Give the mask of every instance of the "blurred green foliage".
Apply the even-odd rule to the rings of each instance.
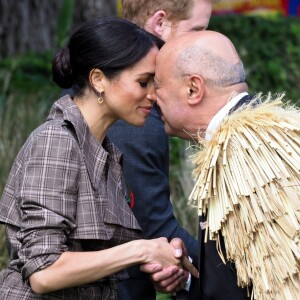
[[[57,28],[56,42],[57,48],[64,47],[68,39],[72,27],[73,21],[72,23],[73,18],[74,8],[74,0],[64,0],[59,14]]]
[[[59,90],[53,82],[52,84],[51,77],[52,59],[56,49],[53,49],[43,53],[37,53],[31,52],[15,57],[3,59],[0,63],[0,83],[1,93],[0,98],[4,95],[13,94],[30,95],[43,94],[46,96],[54,93]],[[73,22],[74,4],[74,0],[63,0],[59,14],[56,29],[55,39],[56,41],[56,48],[64,47],[70,35]]]
[[[20,94],[26,95],[31,94],[42,93],[46,94],[56,86],[51,81],[51,64],[53,53],[50,51],[42,54],[32,53],[28,53],[11,58],[8,58],[0,61],[0,80],[1,94]]]
[[[229,37],[237,49],[244,63],[247,73],[249,88],[251,94],[261,91],[264,93],[270,92],[286,92],[286,97],[296,103],[300,98],[299,92],[300,72],[300,18],[295,17],[273,16],[255,16],[233,15],[225,16],[213,16],[208,29],[217,31],[222,33]]]
[[[164,294],[157,292],[156,296],[156,300],[170,300],[172,299],[170,295],[166,294]]]

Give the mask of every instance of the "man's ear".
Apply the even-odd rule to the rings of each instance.
[[[187,94],[188,103],[191,105],[195,105],[199,103],[200,103],[203,98],[205,89],[204,82],[202,77],[198,75],[190,75],[188,79],[187,92],[188,96]]]
[[[99,69],[92,69],[89,74],[89,83],[93,90],[98,94],[102,92],[103,92],[104,88],[103,89],[103,84],[105,77],[104,73]]]
[[[162,10],[158,10],[160,11],[156,11],[152,17],[150,19],[149,25],[151,26],[150,31],[155,35],[161,38],[165,36],[165,30],[170,30],[171,28],[170,20],[169,22],[166,15],[166,12]]]

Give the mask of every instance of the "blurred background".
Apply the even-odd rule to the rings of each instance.
[[[52,104],[59,96],[61,91],[51,80],[51,65],[52,57],[56,49],[65,45],[71,33],[86,20],[99,16],[120,15],[121,5],[119,0],[0,0],[0,195],[1,195],[12,163],[19,149],[31,131],[38,125],[44,121]],[[299,106],[300,102],[300,0],[257,0],[253,1],[223,0],[213,3],[213,14],[209,28],[223,33],[233,41],[244,62],[249,80],[250,93],[263,92],[286,92],[286,98]],[[187,199],[193,185],[191,172],[193,168],[189,159],[190,145],[176,138],[170,138],[170,181],[174,211],[181,225],[193,235],[197,236],[197,212],[192,208],[187,206]],[[0,225],[0,270],[6,265],[7,257],[3,227]],[[165,295],[158,295],[158,299],[167,299]]]

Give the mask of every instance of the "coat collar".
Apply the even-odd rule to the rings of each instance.
[[[83,154],[84,159],[88,172],[91,181],[94,189],[97,189],[97,186],[101,178],[106,161],[110,160],[116,163],[120,163],[122,158],[121,152],[111,143],[106,136],[102,144],[93,136],[77,105],[72,100],[68,94],[55,102],[49,114],[47,120],[63,120],[68,128],[73,134]]]

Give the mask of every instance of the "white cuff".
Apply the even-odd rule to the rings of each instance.
[[[186,290],[188,292],[190,288],[191,282],[191,273],[189,273],[189,276],[184,288],[184,290]]]
[[[189,273],[188,280],[187,280],[185,285],[184,290],[189,291],[191,283],[191,273]],[[192,261],[193,261],[191,257],[188,257],[190,262],[192,263]]]

